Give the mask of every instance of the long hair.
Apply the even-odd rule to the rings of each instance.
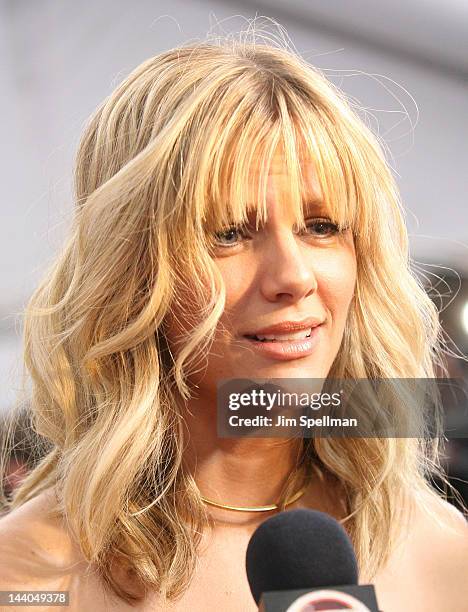
[[[212,230],[245,221],[250,198],[249,177],[255,168],[258,188],[255,200],[259,219],[266,219],[266,177],[274,151],[281,145],[288,170],[296,224],[304,226],[301,202],[304,186],[300,162],[307,156],[314,164],[327,208],[338,225],[352,227],[357,257],[357,280],[341,346],[328,376],[338,378],[433,378],[436,367],[445,368],[437,310],[411,268],[402,206],[381,144],[326,76],[289,49],[269,43],[230,38],[179,47],[146,60],[134,70],[97,109],[84,130],[76,158],[75,179],[76,210],[69,239],[25,309],[24,358],[32,380],[31,412],[35,431],[49,443],[46,454],[19,487],[7,506],[14,509],[54,484],[59,494],[57,510],[64,513],[86,559],[97,566],[104,581],[129,604],[139,599],[116,580],[111,570],[117,554],[139,582],[173,600],[183,593],[193,575],[201,533],[209,518],[193,477],[184,470],[182,459],[186,436],[183,406],[193,391],[187,381],[208,350],[224,307],[225,295],[222,279],[209,251]],[[438,442],[412,438],[315,438],[304,441],[304,459],[310,470],[321,468],[343,488],[348,514],[343,521],[352,539],[362,572],[371,577],[383,566],[408,521],[412,500],[421,492],[436,496],[428,477],[440,470]],[[194,305],[184,303],[179,292],[190,283],[202,321],[187,329],[185,344],[175,358],[166,341],[163,323],[176,302],[190,319]]]

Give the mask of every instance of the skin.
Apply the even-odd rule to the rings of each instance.
[[[253,217],[247,239],[241,234],[223,234],[213,255],[226,287],[226,303],[203,373],[192,378],[191,382],[198,386],[196,398],[191,399],[186,418],[190,439],[184,459],[194,475],[202,495],[222,503],[244,506],[272,504],[278,499],[287,477],[294,468],[301,441],[278,438],[218,438],[216,427],[216,384],[218,379],[251,376],[270,378],[325,378],[339,350],[356,282],[356,255],[351,231],[334,232],[330,226],[321,226],[316,223],[328,217],[315,171],[310,163],[304,164],[303,171],[306,180],[307,202],[316,202],[305,209],[306,231],[300,234],[296,231],[291,213],[288,179],[281,152],[277,151],[270,167],[267,190],[268,222],[256,232]],[[324,321],[321,327],[319,344],[311,355],[287,361],[279,361],[252,350],[242,333],[286,320],[297,320],[313,315]],[[167,322],[167,339],[173,353],[177,352],[185,333],[179,323],[184,317],[176,308]],[[255,521],[258,514],[212,510],[216,517],[230,522]]]

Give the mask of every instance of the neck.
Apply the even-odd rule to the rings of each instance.
[[[297,467],[301,459],[303,444],[302,439],[268,438],[219,438],[217,434],[216,409],[207,409],[207,402],[197,399],[190,402],[190,411],[186,411],[186,422],[190,437],[184,455],[185,465],[193,476],[202,495],[210,500],[224,504],[243,507],[264,506],[277,503],[284,493],[286,485],[291,484],[293,488],[288,497],[298,490],[303,482],[303,471]],[[224,513],[233,511],[219,509]]]

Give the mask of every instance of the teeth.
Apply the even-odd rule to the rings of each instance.
[[[299,340],[307,338],[311,335],[311,328],[305,329],[298,332],[292,333],[293,332],[283,334],[267,335],[258,335],[254,336],[257,340],[264,341],[266,340],[271,341],[278,341]]]

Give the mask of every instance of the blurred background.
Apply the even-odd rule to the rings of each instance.
[[[328,77],[345,92],[368,126],[379,136],[401,191],[410,237],[414,270],[421,275],[431,296],[438,305],[453,356],[450,360],[451,375],[468,381],[468,364],[455,356],[468,354],[468,214],[467,210],[468,126],[468,3],[463,0],[334,0],[258,0],[159,0],[106,0],[73,2],[69,0],[0,0],[0,114],[4,118],[0,148],[2,193],[0,255],[0,415],[6,415],[13,404],[21,382],[21,311],[49,262],[53,260],[69,227],[73,208],[71,191],[73,158],[84,122],[94,109],[132,69],[149,57],[179,44],[247,29],[250,20],[257,16],[256,29],[276,38],[284,37],[308,61],[325,71]],[[460,481],[468,478],[468,452],[464,438],[449,443],[447,460],[452,481],[468,500],[467,487]],[[30,459],[26,445],[11,459],[10,476],[4,486],[10,489],[26,473]],[[279,21],[281,29],[269,20]]]

